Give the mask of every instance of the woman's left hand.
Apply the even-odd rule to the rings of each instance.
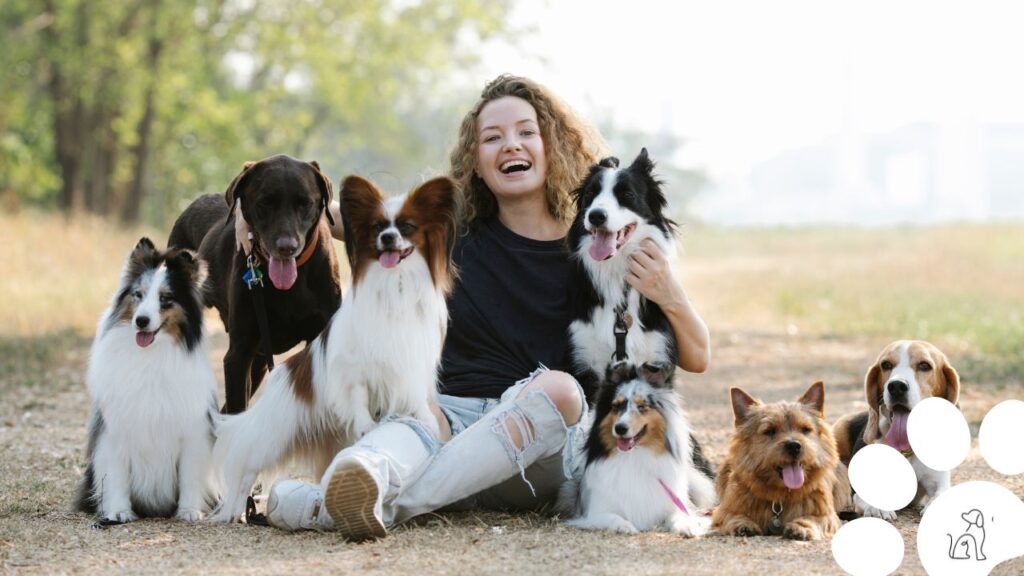
[[[629,269],[626,280],[629,285],[638,291],[641,295],[663,308],[682,303],[686,298],[681,285],[673,274],[670,264],[665,254],[659,246],[651,239],[645,239],[641,244],[639,249],[630,256]]]

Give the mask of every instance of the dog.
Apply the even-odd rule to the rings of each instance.
[[[202,287],[207,267],[189,250],[158,251],[147,237],[141,239],[128,257],[117,293],[101,318],[91,352],[86,378],[92,404],[87,454],[88,464],[80,484],[75,508],[98,516],[101,523],[124,523],[143,517],[175,517],[187,521],[197,521],[212,502],[215,490],[211,482],[210,460],[216,415],[215,377],[209,361],[202,321]]]
[[[882,442],[905,454],[911,463],[918,480],[918,491],[911,505],[925,503],[925,496],[929,501],[950,487],[950,471],[936,471],[927,467],[914,456],[907,435],[907,424],[910,412],[921,400],[931,397],[940,397],[959,407],[960,379],[944,353],[927,341],[900,340],[891,343],[883,349],[865,376],[865,392],[869,411],[842,416],[833,426],[841,460],[847,465],[858,450],[868,444]],[[854,494],[854,505],[865,516],[894,520],[897,512],[876,509]]]
[[[825,398],[824,383],[814,383],[796,402],[760,403],[738,387],[730,390],[735,426],[726,460],[719,472],[717,486],[721,503],[712,516],[712,528],[723,534],[739,536],[778,535],[797,540],[817,540],[831,537],[841,525],[837,511],[847,507],[850,488],[845,468],[840,462],[830,427],[825,423],[823,410]]]
[[[706,474],[696,469],[692,456],[688,423],[673,387],[675,366],[670,364],[643,364],[639,369],[626,361],[608,367],[606,377],[599,389],[592,422],[581,457],[583,472],[564,484],[560,492],[558,505],[561,512],[572,518],[567,524],[579,528],[631,533],[660,529],[686,536],[698,536],[707,531],[708,522],[699,512],[698,507],[710,508],[715,503],[715,487]]]
[[[352,175],[343,182],[341,201],[346,250],[352,272],[345,300],[324,331],[305,348],[272,371],[262,396],[244,413],[227,418],[219,428],[213,457],[224,486],[224,497],[212,520],[222,522],[238,521],[259,473],[295,459],[306,462],[318,478],[338,451],[370,430],[378,419],[393,415],[414,416],[437,435],[438,425],[427,401],[436,396],[437,369],[448,322],[446,299],[454,274],[449,254],[454,240],[454,183],[446,178],[432,179],[405,196],[385,201],[373,183]]]
[[[988,560],[983,551],[985,539],[984,518],[982,513],[976,508],[960,515],[967,524],[965,531],[954,541],[952,534],[947,533],[950,543],[948,555],[950,559],[968,559],[973,558],[979,561]]]
[[[573,254],[573,284],[577,289],[569,332],[574,373],[592,403],[600,381],[611,362],[628,361],[634,365],[678,365],[678,354],[675,337],[668,319],[660,307],[630,288],[626,281],[629,270],[629,258],[646,238],[652,239],[666,254],[670,263],[674,262],[676,251],[674,236],[676,225],[664,212],[667,205],[661,182],[654,176],[654,165],[645,147],[629,167],[620,169],[617,157],[607,157],[592,167],[575,194],[577,213],[569,231],[568,242]],[[714,474],[710,463],[704,456],[700,445],[692,434],[688,443],[696,471],[707,478],[690,478],[689,485],[698,486],[706,481],[713,482]],[[715,503],[702,500],[702,493],[689,495],[700,506],[712,507]]]
[[[303,162],[285,155],[278,155],[255,162],[247,162],[228,187],[223,197],[213,194],[201,196],[184,210],[174,224],[168,242],[169,246],[196,250],[209,265],[210,273],[204,296],[206,305],[217,309],[229,335],[229,348],[224,358],[225,404],[222,411],[232,414],[243,411],[263,378],[272,359],[268,355],[286,352],[301,342],[309,342],[321,332],[341,303],[341,281],[328,223],[334,224],[328,206],[332,198],[332,185],[315,161]],[[237,209],[254,230],[253,271],[249,271],[247,255],[236,248],[234,224]],[[264,310],[270,335],[268,346],[259,326],[260,309]],[[270,278],[250,288],[243,278],[248,273]]]

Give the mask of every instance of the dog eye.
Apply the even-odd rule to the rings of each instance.
[[[373,230],[375,234],[379,234],[383,232],[389,226],[389,222],[378,222],[373,224]]]
[[[409,236],[416,230],[416,226],[410,223],[400,223],[397,227],[401,235],[405,236]]]
[[[806,435],[811,433],[813,429],[807,426],[805,426],[801,428],[802,433]]]
[[[882,362],[880,366],[881,366],[882,370],[884,370],[888,371],[892,369],[894,365],[889,361],[887,360]]]
[[[763,433],[766,437],[773,438],[776,434],[776,429],[774,428],[767,428]]]
[[[159,300],[161,309],[165,309],[170,308],[173,304],[173,299],[170,295],[162,294]]]
[[[143,295],[141,291],[139,290],[134,290],[131,294],[132,297],[138,300],[141,300]]]
[[[644,413],[648,411],[649,407],[646,405],[641,404],[637,406],[638,412],[640,413]]]
[[[932,370],[932,365],[925,361],[921,361],[917,366],[918,371],[926,372]]]

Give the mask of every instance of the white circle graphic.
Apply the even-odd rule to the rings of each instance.
[[[870,505],[881,510],[890,511],[900,510],[910,504],[917,492],[917,480],[912,466],[904,456],[888,445],[880,444],[871,444],[860,449],[852,458],[849,468],[850,482],[855,492]]]
[[[1004,401],[992,408],[984,418],[979,431],[979,448],[991,468],[1005,475],[1012,475],[1024,473],[1024,415],[1024,402],[1014,399]]]
[[[832,544],[833,556],[840,568],[854,576],[882,576],[890,574],[900,567],[904,556],[904,541],[898,530],[887,521],[877,518],[859,518],[842,526],[833,537]]]
[[[961,411],[946,399],[934,397],[925,399],[915,406],[911,412],[907,424],[907,432],[909,441],[914,453],[923,464],[934,470],[941,471],[951,470],[963,462],[970,450],[971,444],[970,429]]]

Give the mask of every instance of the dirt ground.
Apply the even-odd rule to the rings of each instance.
[[[294,573],[311,572],[417,574],[583,573],[588,574],[841,574],[827,542],[801,543],[769,537],[743,538],[712,536],[691,540],[664,534],[616,535],[576,531],[542,515],[486,513],[431,514],[377,542],[350,544],[332,533],[284,533],[271,528],[240,525],[190,525],[167,520],[148,520],[102,530],[92,529],[92,518],[71,511],[71,499],[82,470],[89,407],[83,376],[89,341],[81,337],[63,336],[50,356],[4,359],[5,374],[0,374],[0,448],[0,572],[26,574],[120,572],[139,573]],[[845,339],[773,333],[733,331],[714,334],[712,368],[705,374],[687,376],[683,393],[692,422],[712,461],[721,464],[731,427],[727,388],[738,385],[767,401],[796,397],[818,378],[827,382],[827,419],[864,407],[861,379],[869,362],[886,342],[870,339]],[[966,381],[961,402],[974,436],[985,413],[1002,399],[1024,397],[1021,388]],[[1002,477],[987,467],[975,443],[969,459],[953,473],[953,483],[980,479],[999,482],[1024,497],[1024,477]],[[898,574],[924,574],[916,554],[917,512],[903,512],[895,524],[904,537],[906,552]],[[211,359],[218,367],[227,341],[222,332],[212,335]],[[1024,558],[999,567],[995,573],[1024,574]]]

